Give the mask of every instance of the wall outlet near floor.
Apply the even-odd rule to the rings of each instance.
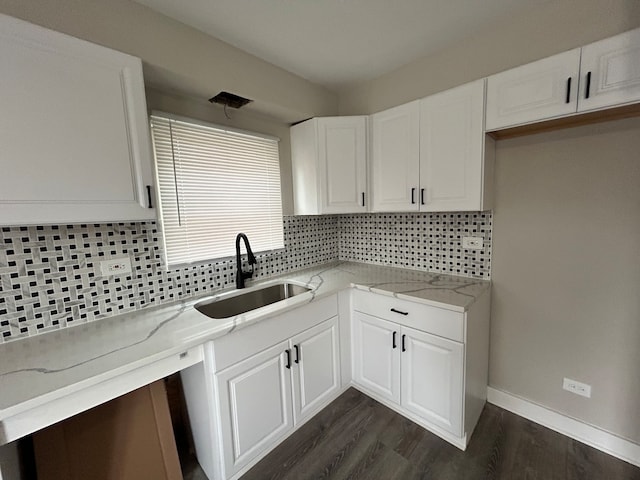
[[[591,386],[568,378],[563,378],[563,389],[576,394],[589,398],[591,397]]]
[[[132,272],[130,258],[128,257],[123,257],[121,258],[117,258],[106,260],[100,261],[100,267],[102,276],[108,276],[126,274]]]
[[[483,249],[483,237],[463,237],[462,246],[465,249]]]

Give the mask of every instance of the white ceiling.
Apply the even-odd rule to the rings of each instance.
[[[423,56],[433,53],[463,39],[475,31],[487,27],[499,17],[514,15],[550,0],[178,0],[134,0],[155,10],[213,36],[306,79],[332,90],[375,78]]]

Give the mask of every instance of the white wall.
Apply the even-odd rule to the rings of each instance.
[[[145,82],[164,91],[173,90],[205,100],[223,90],[253,99],[254,103],[244,108],[272,116],[281,121],[294,122],[316,115],[331,115],[337,113],[337,95],[247,53],[130,0],[0,0],[0,12],[96,43],[140,57],[144,63]]]
[[[640,269],[640,119],[629,119],[496,142],[496,195],[493,221],[492,298],[490,382],[492,387],[515,394],[633,441],[640,444]],[[586,399],[561,389],[564,376],[592,385],[592,399]]]
[[[552,0],[536,7],[518,16],[499,19],[491,26],[438,53],[418,60],[376,79],[340,92],[339,107],[340,115],[373,113],[523,64],[595,41],[640,26],[640,0]]]

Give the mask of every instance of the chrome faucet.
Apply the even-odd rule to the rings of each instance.
[[[254,272],[254,266],[257,262],[256,259],[251,249],[247,236],[243,233],[239,233],[236,238],[236,260],[237,264],[236,281],[236,288],[241,289],[245,287],[244,283],[245,279],[251,278]],[[242,269],[242,264],[240,250],[240,239],[244,240],[246,251],[247,249],[248,262],[251,267],[251,272],[244,272]]]

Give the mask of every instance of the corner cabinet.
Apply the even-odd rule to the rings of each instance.
[[[0,142],[2,149],[0,184],[0,225],[15,225],[139,220],[156,218],[153,197],[152,156],[141,63],[140,59],[0,14],[0,56],[2,67],[0,78],[0,102],[2,109],[0,120]]]
[[[333,295],[217,339],[209,343],[206,349],[205,362],[182,371],[182,377],[198,461],[210,480],[225,480],[239,477],[296,429],[319,411],[342,392],[337,296]]]
[[[488,373],[489,325],[489,292],[485,293],[467,312],[460,312],[366,292],[353,290],[352,340],[352,359],[353,381],[357,388],[460,448],[465,449],[485,403]]]
[[[492,193],[494,140],[486,137],[484,131],[484,114],[485,80],[479,80],[468,84],[372,115],[372,181],[373,211],[391,212],[414,211],[477,211],[490,209],[492,204]]]
[[[493,131],[509,127],[569,116],[577,114],[640,102],[640,28],[625,33],[490,76],[487,81],[487,102],[486,131]]]
[[[294,195],[294,210],[296,215],[338,214],[343,213],[362,213],[368,211],[367,174],[367,116],[362,116],[313,118],[290,128]]]

